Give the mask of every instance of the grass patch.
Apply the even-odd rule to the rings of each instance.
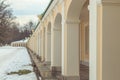
[[[24,69],[25,70],[20,70],[17,72],[12,72],[6,74],[8,75],[15,75],[13,74],[23,75],[31,73],[32,71]]]

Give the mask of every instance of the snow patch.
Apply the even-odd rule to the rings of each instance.
[[[33,67],[30,65],[32,64],[28,53],[26,49],[27,48],[20,47],[22,48],[18,47],[13,47],[8,46],[4,47],[0,47],[0,80],[37,80],[35,73],[33,71]],[[7,73],[14,72],[15,70],[15,72],[20,70],[24,70],[24,69],[32,71],[31,73],[23,75],[13,74],[15,75],[7,75]]]

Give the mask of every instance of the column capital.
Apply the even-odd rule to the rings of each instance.
[[[54,26],[53,31],[61,31],[61,28],[55,27]]]
[[[66,20],[66,23],[69,24],[79,24],[80,22],[80,20]]]
[[[110,1],[106,0],[103,0],[102,3],[104,5],[116,6],[120,6],[120,1],[116,0],[108,0]]]

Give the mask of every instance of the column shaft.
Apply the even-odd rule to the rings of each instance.
[[[64,43],[65,48],[64,51],[64,55],[62,57],[64,60],[64,64],[62,66],[63,69],[61,69],[65,71],[62,71],[62,74],[66,80],[79,80],[79,23],[77,22],[67,22],[65,28],[64,27],[65,33],[64,41],[65,45]]]
[[[48,32],[46,34],[46,54],[45,58],[46,62],[51,62],[51,34],[52,33]]]
[[[55,67],[59,70],[61,70],[61,53],[62,55],[61,51],[62,53],[61,47],[61,43],[62,45],[61,40],[62,40],[61,37],[61,30],[58,29],[58,30],[53,29],[51,35],[51,39],[52,37],[51,42],[51,66],[54,67]]]
[[[42,49],[40,50],[42,50],[41,57],[43,62],[45,59],[45,35],[43,30],[42,34],[42,38],[41,43],[42,47],[41,45]]]

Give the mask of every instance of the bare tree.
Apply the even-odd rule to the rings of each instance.
[[[9,31],[7,30],[10,30],[10,27],[13,22],[14,17],[15,18],[12,14],[12,10],[10,9],[10,5],[5,3],[7,1],[3,0],[0,0],[0,43],[1,43],[5,44],[6,42],[7,37],[9,33],[8,34]]]

